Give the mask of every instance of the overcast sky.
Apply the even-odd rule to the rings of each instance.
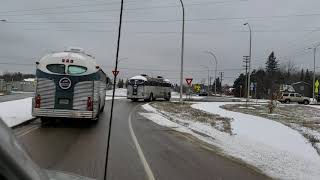
[[[290,60],[295,62],[296,66],[313,69],[312,51],[306,49],[320,41],[320,0],[184,0],[186,13],[185,56],[185,77],[193,77],[196,83],[207,79],[207,69],[210,68],[210,76],[214,76],[214,64],[211,57],[202,52],[208,50],[214,52],[218,59],[218,71],[224,71],[225,82],[232,84],[234,80],[243,70],[242,56],[249,54],[249,38],[248,27],[243,25],[246,21],[250,23],[253,33],[253,47],[252,64],[253,68],[263,67],[268,55],[273,51],[281,64],[286,63]],[[8,22],[0,22],[0,72],[11,71],[18,71],[26,73],[34,73],[34,61],[47,53],[55,51],[61,51],[70,46],[82,47],[89,53],[95,56],[98,62],[110,76],[114,65],[119,15],[120,0],[46,0],[2,0],[0,8],[0,19],[4,19]],[[174,82],[178,82],[180,69],[181,19],[182,14],[179,0],[125,0],[124,21],[121,43],[120,58],[125,58],[120,63],[120,75],[125,78],[143,73],[155,76],[160,75],[166,77]]]

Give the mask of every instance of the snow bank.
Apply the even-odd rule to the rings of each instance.
[[[298,132],[280,123],[268,119],[246,114],[228,111],[220,108],[220,106],[228,103],[200,103],[192,105],[194,108],[203,110],[210,113],[217,114],[224,117],[233,118],[231,125],[233,131],[236,135],[232,138],[232,144],[224,141],[221,146],[225,151],[234,156],[240,158],[249,163],[254,165],[275,178],[288,179],[320,179],[320,158],[316,151],[308,141]]]
[[[10,101],[0,103],[0,116],[5,123],[10,127],[12,127],[22,123],[33,118],[31,114],[32,100],[32,98],[27,98],[23,99]]]
[[[123,88],[116,88],[115,92],[115,96],[122,97],[126,97],[127,95],[127,89]],[[106,96],[112,96],[113,90],[109,90],[106,92]]]
[[[171,92],[171,98],[175,98],[176,99],[180,98],[180,93],[176,92]],[[193,95],[192,94],[191,99],[202,99],[205,97],[203,96]],[[183,94],[183,98],[185,99],[186,98],[186,94]],[[189,96],[188,97],[189,99]]]
[[[187,123],[176,123],[169,120],[156,111],[157,110],[147,104],[142,107],[150,113],[141,113],[141,115],[151,120],[160,125],[169,127],[179,131],[191,134],[201,140],[219,147],[227,154],[240,159],[258,168],[271,177],[282,179],[320,179],[320,158],[310,144],[297,132],[279,123],[265,119],[267,122],[249,114],[246,118],[245,114],[229,112],[218,107],[224,103],[201,103],[192,105],[195,108],[200,109],[226,117],[233,118],[232,124],[236,135],[231,136],[228,134],[217,130],[208,124],[199,122],[190,121]],[[208,135],[208,137],[202,136],[200,134]],[[263,124],[260,127],[259,123]]]

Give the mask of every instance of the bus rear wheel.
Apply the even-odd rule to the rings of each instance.
[[[150,102],[154,100],[153,97],[153,93],[150,93],[149,98],[144,100],[147,102]]]

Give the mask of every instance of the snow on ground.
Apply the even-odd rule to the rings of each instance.
[[[32,98],[26,98],[24,99],[9,101],[0,103],[0,116],[5,123],[10,127],[12,127],[14,126],[22,123],[33,118],[31,114],[32,100]]]
[[[127,89],[123,88],[116,88],[115,92],[115,96],[120,97],[126,97],[127,95]],[[112,96],[113,92],[113,90],[109,90],[106,92],[106,96]]]
[[[175,98],[176,99],[180,98],[180,93],[176,92],[171,92],[171,98]],[[202,99],[205,97],[203,96],[193,95],[192,94],[191,99]],[[183,98],[190,98],[188,97],[190,96],[186,97],[186,94],[183,94]]]
[[[116,88],[115,95],[115,99],[126,99],[127,95],[127,89],[123,88]],[[108,90],[106,93],[106,100],[111,100],[112,98],[112,96],[113,90]]]
[[[255,116],[232,112],[220,108],[218,107],[227,103],[198,103],[191,106],[195,108],[226,117],[233,118],[232,125],[234,135],[230,136],[229,134],[221,132],[217,130],[208,124],[199,122],[189,121],[186,126],[170,121],[163,116],[154,108],[147,104],[142,107],[150,112],[140,114],[160,125],[169,127],[179,131],[191,134],[201,140],[219,147],[227,154],[240,159],[247,163],[252,165],[258,168],[271,177],[279,179],[320,179],[320,158],[313,147],[307,141],[304,137],[297,132],[277,122]],[[210,137],[202,136],[198,134],[204,134]]]

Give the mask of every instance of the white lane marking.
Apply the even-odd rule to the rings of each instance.
[[[26,129],[28,130],[23,131],[23,129],[21,133],[21,131],[17,133],[17,137],[19,138],[37,129],[41,127],[38,125],[34,126],[31,126],[33,127]]]
[[[133,113],[137,108],[138,106],[137,107],[133,109],[134,110],[130,112],[128,120],[130,133],[135,145],[138,152],[138,154],[142,163],[148,178],[148,180],[155,180],[155,178],[151,169],[149,165],[139,144],[136,136],[133,130],[131,121],[131,117]]]

